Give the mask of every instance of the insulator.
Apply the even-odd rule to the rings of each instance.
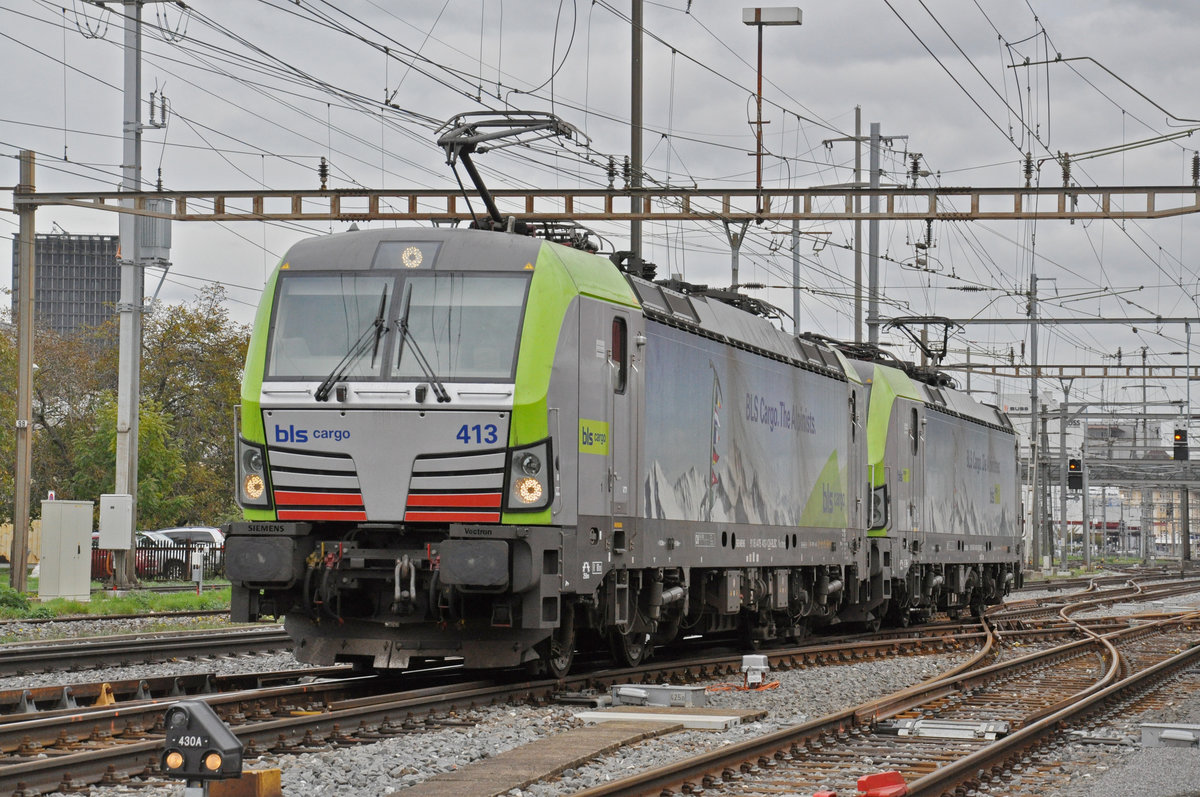
[[[1192,161],[1192,174],[1193,186],[1200,186],[1200,153],[1194,153]]]
[[[327,162],[325,157],[321,156],[318,168],[318,174],[320,182],[320,190],[326,190],[329,171]]]
[[[616,167],[614,158],[610,155],[608,158],[607,172],[608,182],[608,187],[610,190],[614,188],[614,183],[616,176]]]
[[[1070,176],[1071,166],[1069,153],[1060,153],[1060,163],[1062,167],[1063,179],[1063,187],[1069,187],[1070,183]]]
[[[910,174],[913,187],[916,188],[919,177],[920,154],[915,152],[912,156],[912,162]]]
[[[623,179],[627,188],[631,185],[631,165],[629,156],[624,156],[622,173]]]
[[[1034,169],[1032,157],[1030,152],[1026,152],[1024,166],[1025,186],[1030,188]]]
[[[927,248],[932,248],[933,246],[932,230],[933,224],[933,219],[931,218],[926,220],[927,225],[926,238],[926,242]]]
[[[162,170],[159,166],[157,173],[156,190],[160,192],[163,191]]]

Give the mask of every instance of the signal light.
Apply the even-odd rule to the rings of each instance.
[[[1068,460],[1068,489],[1082,489],[1082,464],[1080,459],[1072,458]]]
[[[1185,461],[1189,459],[1189,452],[1187,436],[1187,429],[1177,429],[1174,433],[1174,459],[1178,461]]]
[[[179,701],[167,709],[163,722],[166,734],[161,762],[163,774],[185,779],[190,783],[215,779],[238,778],[242,773],[242,744],[208,704],[202,701]]]

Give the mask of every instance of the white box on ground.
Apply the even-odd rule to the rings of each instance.
[[[613,685],[610,692],[613,705],[648,706],[698,707],[707,705],[707,694],[704,686],[675,686],[667,684],[659,685]]]
[[[743,672],[746,686],[757,686],[762,684],[766,673],[770,670],[767,656],[758,654],[743,655],[741,670]]]
[[[48,501],[42,501],[42,536],[38,591],[39,599],[67,598],[89,602],[92,551],[91,538],[94,504],[90,501]]]

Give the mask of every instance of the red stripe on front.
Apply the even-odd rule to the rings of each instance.
[[[412,507],[469,507],[498,508],[501,501],[501,493],[460,494],[413,494],[408,497],[407,506]]]
[[[405,521],[466,522],[498,522],[501,514],[483,512],[471,513],[408,511],[405,515]]]
[[[361,511],[353,512],[290,510],[277,510],[278,520],[322,520],[367,521],[367,514]]]
[[[362,494],[358,493],[351,494],[312,492],[284,491],[280,490],[275,492],[276,503],[280,505],[325,506],[363,506]]]

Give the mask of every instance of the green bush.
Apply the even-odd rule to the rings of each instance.
[[[50,619],[54,617],[54,612],[48,607],[43,605],[39,605],[31,608],[24,619]]]
[[[30,608],[30,602],[27,596],[23,594],[6,587],[0,588],[0,609],[14,610],[18,612],[27,612]]]

